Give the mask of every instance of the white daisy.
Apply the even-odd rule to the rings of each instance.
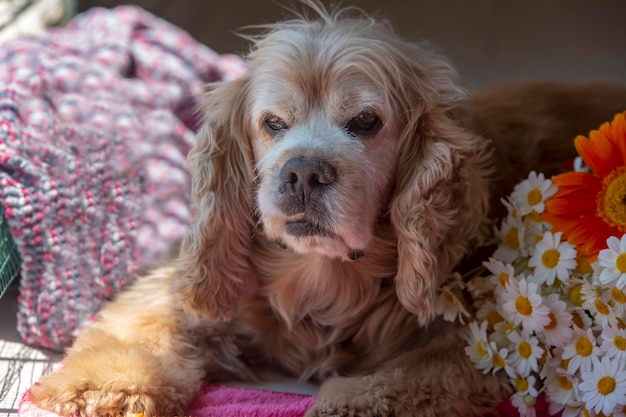
[[[520,215],[519,210],[514,202],[509,195],[507,197],[500,200],[507,210],[507,216],[515,219],[518,220],[520,219]]]
[[[475,365],[477,369],[482,370],[486,373],[491,367],[491,358],[492,354],[487,335],[487,322],[485,321],[481,322],[480,326],[474,321],[469,323],[468,332],[465,338],[467,345],[465,349],[466,354]]]
[[[578,387],[582,393],[582,398],[589,409],[593,409],[597,413],[602,413],[607,416],[613,411],[616,406],[626,405],[626,372],[619,361],[603,357],[601,361],[595,358],[592,370],[582,372],[582,380]]]
[[[567,364],[567,369],[568,373],[573,374],[579,369],[583,372],[587,372],[591,370],[594,358],[597,358],[600,353],[600,349],[596,344],[596,340],[591,329],[586,330],[575,327],[573,339],[563,349],[562,358],[569,361]]]
[[[611,304],[615,312],[619,317],[623,317],[626,313],[626,294],[620,289],[616,287],[611,287],[607,292],[610,299]]]
[[[608,249],[604,249],[599,252],[598,261],[600,268],[600,273],[598,277],[599,281],[605,285],[613,285],[622,290],[626,284],[626,234],[619,239],[613,236],[607,239],[607,243]]]
[[[597,299],[602,296],[604,291],[597,285],[587,282],[582,285],[581,290],[580,289],[584,308],[588,309],[593,306]]]
[[[487,277],[477,276],[479,275],[473,277],[466,283],[466,287],[475,302],[485,297],[485,295],[494,290],[489,283],[489,279]]]
[[[494,289],[498,287],[504,288],[507,283],[513,278],[515,277],[515,270],[513,266],[509,263],[505,263],[498,260],[494,258],[489,258],[488,262],[483,262],[483,266],[492,274],[488,277],[490,286]]]
[[[461,324],[465,323],[465,317],[469,317],[470,315],[454,288],[444,286],[440,291],[436,303],[436,310],[437,314],[443,316],[444,320],[451,322],[458,320]]]
[[[556,294],[551,294],[544,298],[544,303],[549,309],[549,313],[550,323],[544,327],[542,332],[547,344],[558,347],[562,347],[569,342],[572,336],[573,332],[571,328],[572,322],[572,315],[567,310],[567,304]]]
[[[520,326],[516,326],[511,322],[504,320],[493,325],[493,331],[489,335],[489,341],[493,341],[499,346],[507,346],[511,343],[508,338],[508,334]]]
[[[606,303],[603,299],[603,297],[597,297],[593,303],[586,305],[586,306],[592,315],[596,323],[602,327],[606,327],[610,325],[617,325],[617,317],[612,306]]]
[[[513,367],[521,377],[526,377],[530,375],[531,370],[537,372],[538,372],[538,361],[543,355],[544,351],[539,345],[539,340],[534,336],[522,336],[518,331],[513,331],[508,334],[508,338],[512,343],[510,359]]]
[[[550,403],[566,405],[574,400],[578,397],[578,386],[579,382],[576,376],[563,372],[553,375],[546,387],[546,395]]]
[[[584,403],[581,401],[572,401],[567,404],[549,403],[549,413],[552,417],[561,411],[561,417],[596,417],[584,407]]]
[[[515,387],[517,392],[523,394],[532,396],[536,398],[538,396],[538,392],[536,388],[536,378],[533,374],[526,377],[522,377],[518,375],[518,376],[512,379],[513,384]]]
[[[547,359],[542,361],[543,365],[540,370],[539,375],[542,380],[546,380],[551,381],[556,375],[567,374],[567,365],[569,362],[569,360],[564,360],[562,356],[563,350],[562,348],[554,347],[551,349],[546,349],[547,355]]]
[[[576,307],[568,307],[568,311],[572,316],[572,325],[573,323],[572,329],[589,329],[593,328],[593,322],[589,315],[587,314],[586,310]]]
[[[618,328],[617,326],[606,326],[600,335],[601,341],[600,349],[608,358],[615,359],[622,363],[626,362],[626,330]]]
[[[535,212],[532,213],[524,217],[522,221],[523,228],[524,232],[522,245],[524,250],[524,254],[527,255],[532,254],[536,250],[536,246],[543,238],[544,233],[550,230],[543,221],[540,224],[538,219],[530,220]]]
[[[594,270],[592,265],[588,256],[582,255],[579,254],[576,259],[577,265],[575,269],[575,272],[583,276],[590,274],[593,274]]]
[[[582,307],[584,302],[582,290],[583,286],[589,282],[581,277],[572,276],[568,281],[564,283],[563,290],[564,295],[563,300],[567,300],[568,306]]]
[[[499,349],[495,342],[491,341],[489,345],[492,353],[491,360],[491,370],[493,375],[500,370],[504,370],[509,377],[514,378],[516,373],[510,363],[509,354],[508,349],[503,347]],[[483,372],[487,374],[488,370],[485,370]]]
[[[498,305],[490,300],[483,302],[476,312],[476,318],[481,321],[485,320],[488,325],[488,329],[493,329],[495,325],[505,320],[504,319],[498,310]]]
[[[520,417],[536,417],[536,411],[534,407],[536,402],[536,398],[528,394],[524,394],[520,392],[517,392],[511,396],[510,399],[512,405],[517,408]]]
[[[524,229],[522,224],[514,218],[509,216],[502,223],[500,228],[496,230],[496,236],[501,243],[495,251],[493,257],[496,259],[506,263],[511,263],[521,256],[526,255],[522,244],[524,240]]]
[[[561,243],[561,231],[554,234],[550,232],[545,232],[541,241],[537,243],[533,254],[529,261],[529,266],[534,267],[534,277],[537,283],[542,284],[553,285],[556,277],[561,281],[566,281],[571,274],[568,272],[576,268],[576,259],[577,253],[574,246],[564,241]]]
[[[537,283],[528,282],[525,278],[521,278],[517,283],[512,282],[506,285],[505,289],[502,294],[503,301],[502,308],[503,312],[507,315],[506,319],[512,322],[516,325],[521,324],[524,331],[530,333],[534,331],[541,331],[544,327],[550,323],[549,312],[549,308],[543,304],[543,300],[540,294],[539,296]]]
[[[546,180],[543,174],[538,174],[534,171],[529,174],[529,178],[516,185],[511,195],[511,198],[515,206],[518,207],[521,215],[526,215],[534,210],[538,213],[543,213],[545,206],[545,201],[557,192],[558,188],[550,180]]]

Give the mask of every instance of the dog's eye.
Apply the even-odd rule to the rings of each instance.
[[[280,131],[288,129],[288,125],[287,124],[284,120],[277,116],[269,116],[269,117],[265,119],[265,125],[269,128],[271,133],[276,133]]]
[[[351,133],[358,136],[373,136],[379,131],[382,126],[382,122],[380,118],[374,113],[368,112],[360,112],[357,116],[353,118],[346,124],[345,128]]]

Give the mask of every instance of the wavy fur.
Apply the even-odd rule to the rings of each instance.
[[[146,417],[180,415],[197,393],[203,380],[255,379],[263,369],[281,370],[295,377],[323,382],[315,403],[305,417],[350,416],[432,417],[481,415],[508,393],[508,382],[477,371],[464,354],[458,326],[435,319],[435,295],[439,284],[489,237],[488,209],[532,168],[549,174],[555,165],[554,153],[567,158],[574,154],[569,131],[584,132],[626,107],[626,88],[606,85],[587,87],[548,83],[499,88],[467,99],[449,62],[426,44],[405,42],[384,23],[353,9],[328,10],[313,0],[304,2],[317,14],[263,27],[249,56],[249,73],[240,80],[214,85],[202,100],[203,125],[188,160],[193,180],[192,195],[196,214],[176,262],[141,278],[102,311],[99,320],[84,331],[68,354],[62,370],[46,378],[29,392],[38,405],[63,415],[114,416],[141,413]],[[494,141],[485,140],[475,132],[488,134]],[[552,154],[542,161],[544,148]]]

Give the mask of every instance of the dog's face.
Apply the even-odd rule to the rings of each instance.
[[[377,219],[386,210],[395,175],[399,138],[397,110],[385,94],[381,74],[379,58],[374,59],[365,42],[352,36],[319,38],[285,29],[265,38],[251,58],[251,80],[249,88],[252,142],[257,180],[256,207],[259,219],[266,236],[300,253],[314,252],[347,260],[357,260],[367,251]]]
[[[341,11],[330,15],[310,1],[320,16],[316,19],[298,19],[269,26],[267,32],[257,38],[249,58],[249,73],[239,80],[218,84],[208,92],[201,109],[206,119],[188,159],[193,181],[193,199],[198,212],[180,251],[178,290],[187,307],[215,319],[233,316],[240,300],[255,291],[258,277],[250,256],[281,256],[281,262],[299,262],[291,250],[303,255],[314,254],[322,261],[364,262],[375,240],[393,253],[374,262],[387,262],[384,271],[397,271],[394,282],[399,301],[425,324],[434,316],[435,288],[484,231],[487,200],[482,141],[453,120],[450,111],[465,94],[455,83],[456,73],[442,56],[422,44],[404,41],[384,24],[365,17],[343,18]],[[252,241],[260,235],[290,249],[285,256],[275,252],[254,252]],[[377,233],[382,223],[396,235]]]

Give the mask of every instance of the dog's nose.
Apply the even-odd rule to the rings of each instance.
[[[300,156],[290,159],[285,163],[280,172],[280,177],[283,183],[292,185],[295,187],[300,187],[309,188],[313,190],[322,186],[332,184],[336,176],[336,170],[329,162],[316,158],[308,158]]]
[[[304,211],[309,201],[318,199],[325,187],[330,185],[336,180],[336,170],[329,162],[316,158],[309,158],[302,156],[298,156],[287,161],[280,170],[280,179],[282,182],[279,188],[279,192],[287,197],[289,209],[287,211],[293,214]]]

